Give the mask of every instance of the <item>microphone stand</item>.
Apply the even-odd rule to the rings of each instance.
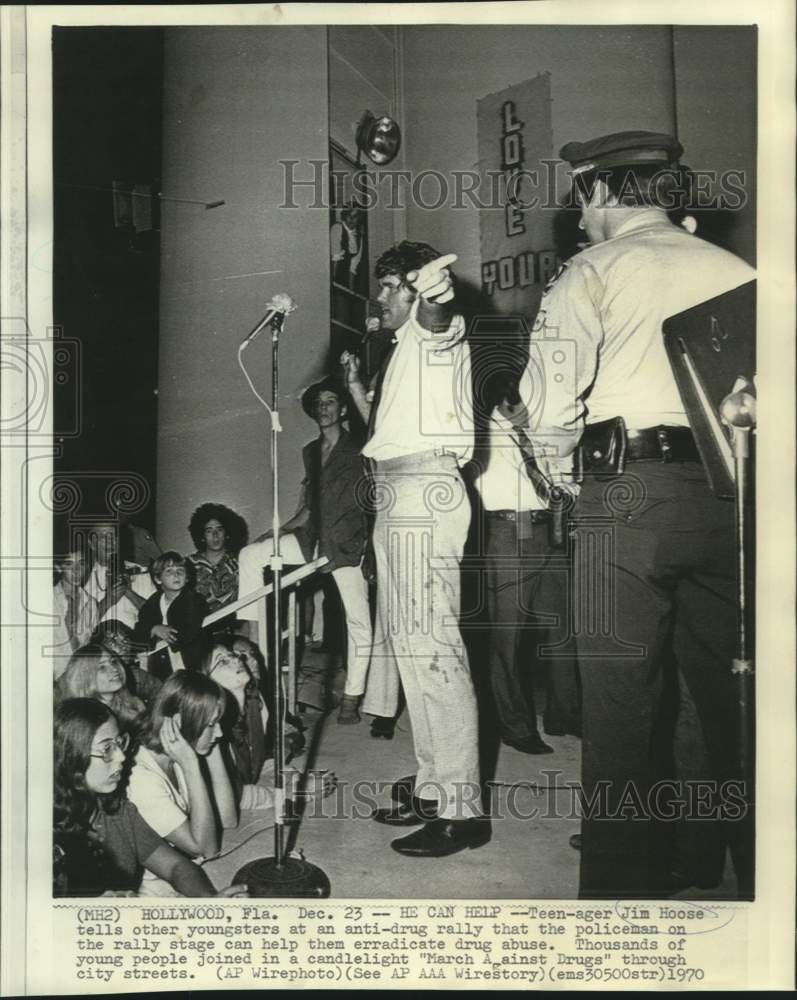
[[[720,408],[721,417],[731,430],[731,444],[734,461],[737,572],[737,621],[736,654],[732,662],[732,673],[736,682],[738,741],[738,761],[740,776],[744,783],[744,798],[749,810],[742,824],[742,836],[732,845],[740,898],[752,900],[754,892],[754,814],[755,804],[753,755],[754,737],[754,662],[750,640],[750,576],[748,564],[749,531],[748,522],[750,495],[750,433],[756,426],[756,397],[751,383],[739,379],[732,392],[723,399]]]
[[[284,864],[285,804],[284,787],[284,700],[282,686],[282,644],[281,581],[283,564],[280,549],[280,523],[278,497],[279,482],[278,459],[278,435],[281,430],[278,410],[279,388],[279,337],[283,326],[284,314],[276,314],[272,324],[272,391],[270,453],[272,472],[272,521],[273,543],[270,565],[273,582],[273,641],[274,645],[273,702],[276,716],[273,729],[274,735],[275,815],[274,844],[276,869],[281,869]]]
[[[270,447],[272,507],[272,554],[269,561],[273,583],[273,612],[272,621],[274,656],[272,679],[274,713],[273,740],[275,806],[274,840],[274,857],[251,860],[236,873],[232,884],[246,884],[252,897],[302,897],[327,898],[331,890],[329,879],[321,869],[305,860],[300,850],[300,858],[286,857],[286,821],[284,728],[285,700],[282,683],[282,599],[281,586],[283,563],[280,547],[279,485],[279,453],[278,436],[282,429],[279,417],[279,339],[285,316],[284,312],[278,312],[266,322],[272,329],[272,375],[270,416],[271,420]],[[267,641],[267,636],[260,636],[261,643]],[[253,334],[263,327],[262,322]]]

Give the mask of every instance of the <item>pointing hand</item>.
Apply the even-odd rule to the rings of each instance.
[[[408,272],[406,279],[408,284],[424,299],[430,302],[440,304],[450,301],[454,296],[453,283],[449,268],[451,264],[457,260],[457,254],[446,254],[423,266],[420,270]]]

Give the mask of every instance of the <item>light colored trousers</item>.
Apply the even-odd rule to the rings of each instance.
[[[377,624],[372,663],[388,662],[386,676],[399,671],[412,726],[418,769],[415,789],[421,798],[437,801],[440,818],[467,818],[481,814],[478,748],[477,704],[467,658],[458,623],[460,611],[460,565],[471,517],[470,504],[454,457],[431,452],[377,463],[374,478],[377,513],[373,539],[377,573]]]
[[[367,584],[359,566],[345,566],[333,570],[332,575],[340,594],[346,618],[347,636],[347,672],[345,694],[359,697],[365,692],[368,679],[368,690],[362,709],[370,714],[390,716],[395,713],[397,705],[397,687],[392,693],[392,702],[388,701],[391,695],[391,686],[379,682],[376,677],[369,679],[369,664],[371,659],[372,633]],[[248,545],[239,553],[239,593],[242,597],[263,585],[263,568],[267,566],[273,550],[273,539]],[[280,551],[285,563],[292,565],[300,565],[306,562],[296,537],[291,533],[280,535]],[[248,620],[257,620],[256,604],[238,611],[238,617]]]

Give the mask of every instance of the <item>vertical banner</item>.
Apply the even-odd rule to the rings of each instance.
[[[545,73],[477,101],[478,151],[482,190],[491,192],[490,207],[480,209],[481,284],[483,295],[494,304],[497,313],[524,315],[529,323],[533,320],[544,287],[558,267],[554,238],[555,215],[553,142],[551,119],[550,74]]]

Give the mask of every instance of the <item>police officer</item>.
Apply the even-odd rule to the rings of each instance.
[[[740,259],[673,224],[668,214],[684,182],[677,162],[683,148],[672,136],[649,132],[626,132],[566,145],[559,155],[571,164],[575,191],[589,245],[570,260],[544,293],[533,336],[555,336],[575,354],[575,399],[538,429],[539,436],[557,437],[562,454],[580,437],[583,474],[575,539],[575,629],[583,691],[583,803],[580,893],[581,898],[642,898],[666,895],[675,890],[667,859],[654,849],[655,816],[681,806],[659,794],[655,740],[668,666],[675,661],[696,704],[714,780],[733,779],[733,695],[730,671],[735,630],[734,506],[712,496],[662,341],[663,320],[753,279],[754,271]]]

